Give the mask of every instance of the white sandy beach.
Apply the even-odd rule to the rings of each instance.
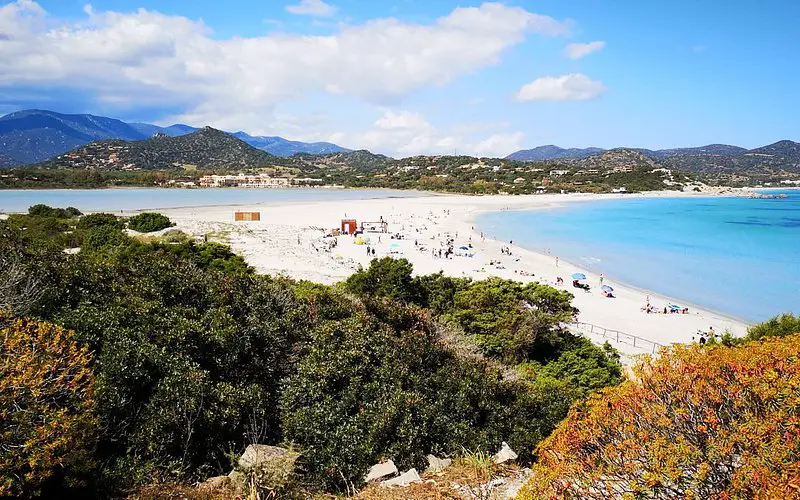
[[[597,326],[581,328],[588,337],[597,342],[607,339],[625,355],[634,355],[653,351],[654,344],[666,345],[676,342],[690,342],[699,330],[707,331],[711,326],[718,334],[728,330],[735,335],[743,335],[747,328],[746,324],[719,314],[689,306],[689,314],[647,314],[641,310],[649,296],[650,304],[659,309],[681,297],[670,298],[613,282],[613,276],[605,276],[605,283],[614,287],[615,298],[605,298],[600,293],[599,276],[563,260],[557,263],[555,258],[491,239],[487,234],[483,240],[472,220],[483,211],[539,209],[570,203],[613,197],[617,195],[555,195],[478,197],[454,195],[365,200],[289,203],[225,207],[204,207],[160,210],[177,223],[177,228],[198,237],[209,234],[209,239],[227,243],[261,273],[277,274],[324,283],[334,283],[347,277],[360,266],[368,266],[372,256],[367,254],[366,245],[357,245],[353,236],[323,237],[334,228],[339,228],[342,218],[353,218],[359,221],[376,221],[383,217],[389,224],[387,234],[369,234],[369,246],[376,249],[378,257],[389,255],[409,259],[417,274],[442,273],[479,279],[491,276],[555,284],[557,276],[564,279],[564,288],[575,294],[574,304],[580,310],[579,321]],[[474,257],[454,256],[450,259],[438,258],[438,251],[452,237],[457,245],[472,243]],[[583,271],[592,288],[590,292],[573,288],[570,274]],[[233,222],[236,210],[261,212],[261,222]],[[511,256],[500,251],[503,247],[510,248]],[[389,236],[400,233],[404,239],[393,239]],[[328,251],[335,238],[336,246]],[[632,335],[638,337],[634,347]]]

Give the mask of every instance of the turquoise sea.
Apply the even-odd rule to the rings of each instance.
[[[638,198],[572,203],[551,210],[487,213],[476,222],[485,233],[502,240],[510,240],[536,252],[549,251],[562,259],[598,273],[602,272],[611,280],[650,290],[751,322],[758,322],[783,312],[800,313],[800,190],[770,191],[770,194],[786,193],[785,199],[758,199],[713,197],[691,198]]]
[[[32,205],[40,203],[56,207],[73,206],[83,211],[103,211],[116,212],[122,210],[159,209],[186,207],[226,205],[241,205],[293,201],[302,202],[421,196],[420,192],[383,190],[309,189],[294,188],[286,189],[209,188],[203,189],[131,188],[127,189],[57,190],[0,190],[0,213],[24,212]]]

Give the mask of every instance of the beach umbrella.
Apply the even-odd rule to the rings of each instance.
[[[586,275],[582,273],[574,273],[571,275],[572,279],[580,280],[584,280],[586,279]]]
[[[613,287],[606,285],[602,285],[600,289],[606,292],[613,292]]]

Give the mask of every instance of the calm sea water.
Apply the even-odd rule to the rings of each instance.
[[[761,321],[782,312],[800,313],[800,191],[786,191],[787,199],[705,198],[655,198],[612,200],[569,204],[564,207],[545,211],[486,213],[477,221],[482,230],[502,240],[510,240],[534,251],[550,250],[552,254],[595,272],[603,272],[609,279],[658,292],[753,322]]]
[[[409,191],[374,190],[316,189],[257,189],[235,188],[183,189],[135,188],[128,189],[58,190],[0,190],[0,212],[24,212],[32,205],[40,203],[56,207],[73,206],[83,211],[111,211],[149,209],[160,209],[185,207],[266,203],[292,201],[313,201],[366,199],[398,197],[414,197],[423,194]]]

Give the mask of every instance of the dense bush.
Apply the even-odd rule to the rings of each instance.
[[[77,208],[69,207],[65,209],[59,208],[55,208],[42,204],[39,204],[29,207],[28,214],[29,215],[37,217],[43,217],[69,219],[83,215]]]
[[[800,457],[800,335],[734,346],[678,346],[658,359],[644,361],[635,368],[636,379],[593,396],[585,403],[576,404],[569,416],[541,446],[533,477],[522,496],[529,498],[795,498],[797,494]]]
[[[10,320],[0,312],[0,439],[0,496],[31,496],[41,494],[43,488],[57,489],[59,485],[75,486],[90,469],[95,434],[97,429],[92,411],[94,403],[93,392],[94,377],[90,369],[91,357],[87,349],[78,346],[73,337],[73,333],[53,324],[25,319]]]
[[[146,233],[158,231],[170,227],[174,225],[169,218],[161,214],[149,212],[143,212],[127,220],[128,228],[141,233]]]
[[[113,214],[105,213],[94,213],[81,217],[79,220],[76,227],[84,230],[102,227],[108,227],[120,229],[124,228],[124,222]]]
[[[379,296],[388,297],[402,302],[419,303],[419,299],[412,275],[413,267],[406,259],[394,259],[390,257],[386,257],[379,259],[373,259],[368,269],[353,274],[345,282],[345,288],[349,291],[364,296]]]
[[[212,260],[204,267],[202,258],[187,258],[186,254],[201,255],[203,246],[184,246],[181,254],[173,250],[173,245],[134,245],[123,251],[90,253],[63,267],[56,279],[58,284],[40,313],[78,332],[80,340],[92,348],[97,357],[97,415],[104,432],[100,440],[99,457],[104,465],[101,478],[114,489],[169,476],[196,478],[228,467],[227,453],[241,452],[248,443],[278,441],[281,433],[277,410],[279,383],[293,368],[295,347],[306,330],[308,312],[289,287],[266,278],[240,273],[223,273],[211,268]]]
[[[767,337],[777,336],[782,337],[793,334],[800,333],[800,316],[795,316],[789,313],[786,313],[754,326],[749,329],[745,340],[760,340]]]
[[[574,337],[561,329],[561,324],[573,320],[577,310],[571,306],[572,295],[568,292],[536,283],[525,284],[499,278],[490,278],[480,281],[472,282],[454,295],[453,308],[445,313],[445,317],[459,325],[488,355],[512,362],[520,362],[529,360],[546,361],[556,358]]]
[[[389,301],[368,304],[368,309],[345,319],[324,322],[313,330],[310,347],[300,362],[297,373],[288,380],[281,404],[286,438],[299,446],[303,452],[309,477],[331,488],[341,488],[348,482],[359,483],[370,466],[382,457],[391,457],[401,468],[424,467],[426,453],[451,455],[469,449],[492,450],[505,439],[525,457],[565,414],[571,400],[568,385],[559,382],[538,384],[505,380],[495,366],[478,359],[460,359],[442,345],[423,311]]]

